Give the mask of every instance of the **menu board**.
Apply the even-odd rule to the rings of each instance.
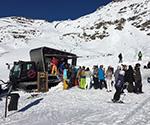
[[[38,91],[41,92],[47,92],[49,90],[48,87],[48,73],[46,72],[38,72],[37,86]]]

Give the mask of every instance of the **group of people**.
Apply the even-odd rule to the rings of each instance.
[[[140,69],[140,65],[138,62],[134,67],[134,69],[131,65],[127,66],[127,65],[118,66],[117,69],[114,74],[115,80],[115,87],[116,91],[115,93],[112,101],[115,102],[119,101],[121,93],[123,93],[123,90],[126,88],[128,92],[131,92],[129,93],[133,92],[137,94],[142,93],[143,93],[142,88],[142,78]]]
[[[120,95],[122,94],[124,89],[126,88],[129,93],[133,92],[137,94],[142,93],[143,93],[142,88],[142,80],[140,68],[140,64],[138,62],[134,67],[121,64],[120,64],[115,71],[112,66],[108,66],[106,70],[103,65],[97,66],[98,65],[93,66],[92,70],[91,71],[89,67],[82,66],[81,68],[81,66],[77,68],[68,64],[65,64],[63,71],[63,87],[64,89],[68,89],[74,86],[79,86],[79,88],[84,89],[89,89],[93,87],[95,89],[101,89],[105,88],[107,92],[111,92],[114,87],[116,90],[112,101],[115,102],[116,102],[120,99]]]
[[[123,62],[123,58],[121,52],[118,57],[119,57],[119,64],[116,70],[114,70],[114,67],[110,66],[108,66],[105,70],[104,65],[94,65],[91,71],[89,67],[81,66],[78,67],[71,65],[66,61],[62,60],[61,63],[56,59],[58,58],[53,58],[51,59],[50,68],[49,72],[54,75],[59,75],[63,82],[63,89],[65,90],[70,88],[74,86],[77,86],[82,89],[89,89],[93,87],[95,89],[101,89],[105,88],[107,92],[111,92],[114,87],[116,90],[112,100],[113,102],[117,102],[120,98],[120,95],[124,92],[122,91],[126,88],[128,92],[133,92],[139,94],[139,93],[143,93],[142,88],[142,80],[140,68],[140,64],[138,62],[134,67],[130,65],[129,66],[121,64]],[[141,50],[138,54],[138,59],[139,61],[142,60],[142,55]]]

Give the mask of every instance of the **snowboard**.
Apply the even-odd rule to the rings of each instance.
[[[121,104],[125,104],[126,103],[121,100],[117,101],[113,101],[113,99],[110,99],[112,100],[107,102],[110,103],[116,103],[117,105],[117,103]]]

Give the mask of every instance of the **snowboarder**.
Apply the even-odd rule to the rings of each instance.
[[[142,53],[143,52],[139,51],[138,56],[138,61],[141,61],[142,59]]]
[[[121,70],[119,73],[118,78],[115,84],[115,87],[116,91],[112,100],[114,102],[119,102],[120,98],[120,96],[124,88],[124,79],[125,71]]]
[[[121,52],[118,56],[119,60],[119,63],[122,63],[123,61],[123,57]]]
[[[117,66],[117,70],[116,68],[114,75],[115,79],[115,83],[116,83],[118,79],[119,73],[121,70],[121,66]]]

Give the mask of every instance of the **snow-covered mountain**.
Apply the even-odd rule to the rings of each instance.
[[[91,65],[102,63],[107,65],[111,65],[118,62],[118,58],[117,57],[120,52],[123,54],[124,61],[128,62],[132,62],[137,61],[137,55],[138,51],[142,51],[144,60],[148,60],[150,57],[150,39],[149,41],[150,35],[150,0],[126,0],[118,2],[112,2],[105,6],[98,8],[95,12],[75,20],[58,21],[50,22],[52,23],[42,20],[37,20],[29,19],[22,17],[8,17],[0,19],[0,61],[3,68],[6,62],[11,63],[16,60],[29,60],[29,50],[41,46],[46,46],[75,53],[83,58],[78,59],[78,65],[84,65],[93,66]]]

